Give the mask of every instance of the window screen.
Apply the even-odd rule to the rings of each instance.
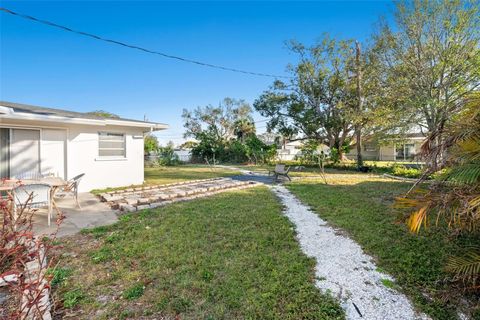
[[[125,139],[125,135],[120,133],[99,132],[99,157],[125,157],[126,155]]]

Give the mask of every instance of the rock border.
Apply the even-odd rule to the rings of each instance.
[[[147,209],[151,209],[175,202],[191,200],[216,194],[221,192],[244,189],[260,185],[260,182],[250,181],[239,181],[228,178],[214,178],[210,179],[193,180],[177,183],[130,188],[103,193],[100,196],[102,202],[106,202],[112,209],[119,210],[123,212],[133,212]],[[182,189],[174,187],[187,187]],[[151,194],[157,192],[159,194]]]

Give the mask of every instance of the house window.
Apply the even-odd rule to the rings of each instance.
[[[125,134],[119,133],[103,132],[99,132],[99,157],[126,157],[126,151]]]
[[[406,144],[404,145],[405,151],[405,160],[409,160],[413,159],[413,158],[415,154],[415,145],[413,144]]]
[[[396,152],[396,160],[412,160],[415,154],[415,145],[413,144],[398,144],[395,146]]]
[[[364,151],[368,152],[372,152],[376,151],[376,146],[372,143],[364,143]]]

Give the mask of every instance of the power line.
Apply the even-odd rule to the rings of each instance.
[[[224,66],[220,65],[212,64],[190,59],[168,54],[125,43],[119,41],[106,38],[89,33],[72,29],[68,27],[34,17],[29,15],[18,13],[0,6],[0,10],[4,12],[15,16],[60,29],[69,32],[92,38],[98,40],[115,44],[152,54],[158,55],[166,58],[178,60],[184,62],[212,68],[219,69],[226,71],[234,72],[257,76],[276,78],[285,78],[289,79],[292,77],[286,76],[280,76],[271,74],[248,71]]]

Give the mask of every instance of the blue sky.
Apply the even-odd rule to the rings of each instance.
[[[141,119],[146,115],[149,120],[169,124],[171,129],[158,134],[164,144],[170,139],[179,144],[183,132],[181,113],[183,108],[191,109],[199,105],[216,104],[225,97],[242,98],[251,103],[272,83],[273,79],[226,72],[171,60],[91,39],[6,14],[0,12],[0,100],[82,111],[107,110],[128,118]],[[285,40],[294,39],[312,45],[325,31],[336,37],[364,40],[371,34],[380,16],[391,17],[392,3],[387,1],[285,2],[199,2],[123,1],[1,1],[2,7],[68,26],[75,29],[178,56],[257,72],[285,75],[286,64],[295,62],[296,58],[285,47]],[[259,132],[263,131],[264,123],[259,123]],[[261,120],[257,113],[254,119]]]

